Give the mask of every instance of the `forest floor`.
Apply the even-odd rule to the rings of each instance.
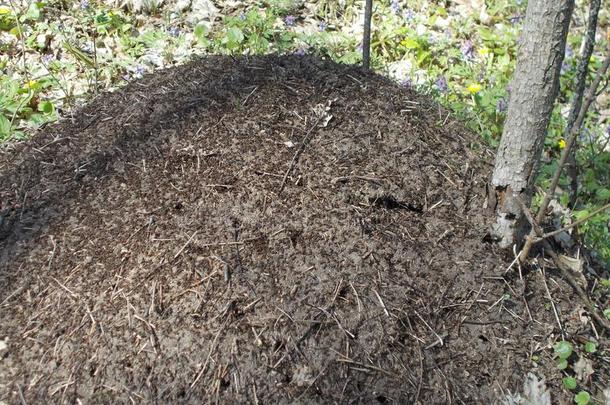
[[[561,389],[563,375],[556,367],[552,346],[562,335],[586,342],[593,327],[572,290],[546,261],[531,269],[510,266],[512,259],[483,241],[490,217],[485,208],[485,187],[493,154],[437,104],[378,75],[305,56],[247,58],[213,57],[149,75],[113,93],[103,94],[71,118],[50,126],[27,142],[10,144],[0,155],[0,382],[0,399],[12,403],[154,403],[208,402],[237,403],[499,403],[521,391],[528,372],[545,379],[554,403],[571,403],[571,394]],[[610,374],[602,355],[587,360],[596,373],[583,376],[588,390],[600,402]],[[558,310],[561,330],[552,308]]]

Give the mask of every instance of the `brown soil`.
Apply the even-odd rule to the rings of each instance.
[[[298,403],[493,403],[520,389],[527,371],[546,377],[555,398],[561,398],[561,374],[554,367],[549,349],[558,331],[539,271],[506,271],[511,261],[483,242],[488,219],[483,208],[491,155],[435,104],[376,75],[311,58],[275,57],[240,59],[213,57],[148,76],[116,93],[101,95],[70,121],[48,128],[29,142],[13,146],[0,156],[0,338],[8,344],[0,362],[0,399],[10,402],[157,403],[203,402]],[[580,306],[567,285],[558,279],[548,283],[568,332],[574,335],[586,327],[572,316]]]

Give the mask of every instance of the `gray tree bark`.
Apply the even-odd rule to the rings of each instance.
[[[371,32],[372,10],[373,0],[365,0],[364,23],[363,39],[362,43],[363,61],[363,66],[366,70],[370,68],[370,54],[371,48],[370,44],[371,40]]]
[[[550,117],[558,91],[560,70],[564,55],[566,39],[575,0],[529,0],[517,57],[517,65],[511,84],[508,110],[500,145],[496,155],[490,198],[496,210],[496,221],[492,228],[492,236],[503,249],[522,242],[528,230],[528,223],[522,208],[530,205],[546,133]]]

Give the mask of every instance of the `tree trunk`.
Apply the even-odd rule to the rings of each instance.
[[[528,230],[528,223],[522,208],[530,205],[541,154],[550,117],[558,91],[560,70],[564,55],[566,38],[575,0],[530,0],[528,4],[518,52],[516,69],[511,84],[508,111],[499,148],[497,152],[492,181],[491,199],[495,200],[496,222],[492,227],[492,237],[504,248],[521,243]]]
[[[371,48],[370,44],[371,40],[371,32],[372,10],[372,6],[373,0],[365,0],[364,23],[363,39],[362,44],[363,62],[363,66],[366,70],[370,68],[370,54]]]

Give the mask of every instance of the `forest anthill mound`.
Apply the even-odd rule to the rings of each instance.
[[[489,219],[484,210],[490,155],[437,104],[372,73],[311,58],[274,56],[261,58],[210,57],[184,66],[151,74],[115,93],[101,95],[70,120],[48,128],[29,141],[6,149],[0,156],[0,309],[0,338],[6,342],[0,365],[0,398],[9,402],[158,403],[204,402],[241,403],[301,402],[306,403],[492,403],[521,388],[525,375],[536,366],[531,359],[536,352],[542,359],[537,372],[557,389],[560,375],[552,372],[553,360],[544,355],[556,325],[537,272],[525,274],[527,285],[509,267],[510,261],[483,241]],[[560,281],[548,287],[564,299],[556,304],[566,312],[576,308],[570,290]]]

